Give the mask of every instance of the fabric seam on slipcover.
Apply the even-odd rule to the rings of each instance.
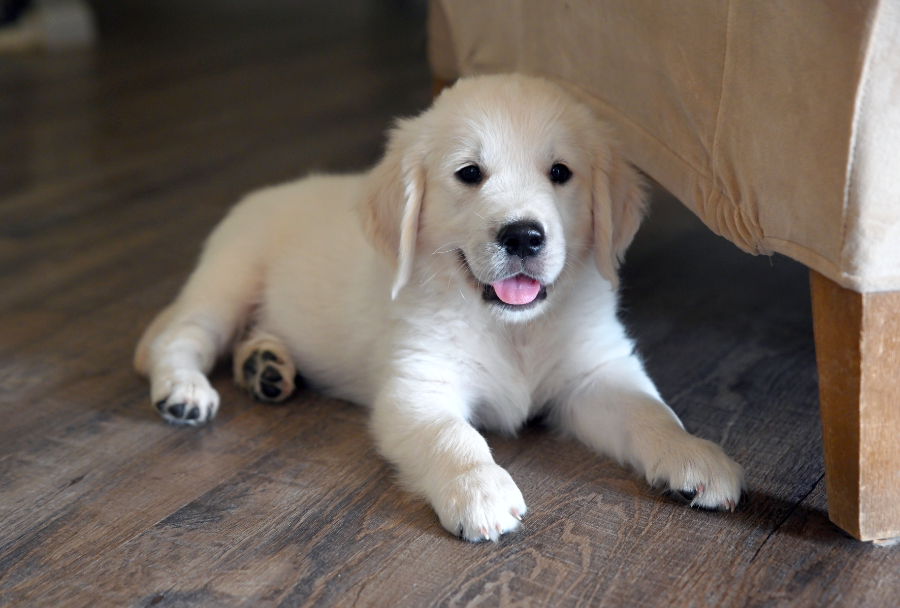
[[[731,0],[729,0],[726,13],[724,33],[724,45],[721,63],[720,82],[720,89],[714,124],[715,128],[712,139],[712,147],[710,155],[710,164],[712,171],[712,176],[713,188],[719,190],[723,190],[723,188],[719,188],[719,180],[715,178],[718,154],[718,146],[720,130],[720,123],[722,116],[722,107],[725,91],[726,70],[728,62],[729,42],[731,27],[731,20],[733,4]],[[725,196],[729,201],[731,197]]]

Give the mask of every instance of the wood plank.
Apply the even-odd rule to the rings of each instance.
[[[814,316],[828,494],[828,510],[832,521],[857,538],[864,540],[879,540],[900,536],[900,444],[896,441],[900,433],[900,412],[896,406],[900,385],[900,292],[858,294],[842,287],[812,270],[810,276]]]
[[[860,542],[835,527],[825,514],[826,489],[824,484],[820,484],[798,504],[792,507],[789,514],[757,552],[744,575],[734,579],[725,594],[724,605],[750,605],[766,596],[769,604],[797,606],[841,606],[851,604],[866,606],[888,606],[894,604],[900,591],[900,579],[895,568],[900,568],[900,552]],[[846,559],[852,553],[854,561]]]

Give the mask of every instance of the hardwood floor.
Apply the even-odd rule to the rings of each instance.
[[[131,371],[132,350],[143,328],[180,287],[211,227],[242,193],[316,170],[357,170],[375,162],[391,119],[424,109],[431,96],[422,13],[410,2],[210,2],[97,0],[100,45],[87,53],[0,55],[0,489],[0,606],[888,606],[900,595],[900,552],[857,542],[832,525],[826,515],[814,348],[806,268],[783,258],[752,258],[711,234],[678,204],[660,194],[623,270],[623,314],[661,391],[692,432],[720,443],[748,472],[749,498],[733,515],[692,510],[646,486],[635,474],[534,424],[514,439],[489,435],[495,458],[515,477],[531,508],[523,529],[494,544],[467,545],[443,531],[429,507],[401,491],[367,435],[365,410],[304,391],[279,408],[258,404],[234,387],[224,364],[213,375],[224,405],[214,423],[198,430],[166,426],[150,406],[146,384]]]

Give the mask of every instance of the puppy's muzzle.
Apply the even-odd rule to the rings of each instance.
[[[506,225],[498,231],[497,241],[508,255],[518,257],[524,260],[529,257],[533,257],[539,254],[544,245],[545,237],[542,226],[535,221],[518,221]]]
[[[532,308],[547,298],[546,286],[536,277],[540,276],[541,253],[545,245],[545,233],[542,224],[532,220],[519,220],[502,226],[496,235],[496,242],[501,252],[506,254],[506,272],[497,280],[483,284],[482,297],[485,302],[503,307],[508,310],[524,310]]]

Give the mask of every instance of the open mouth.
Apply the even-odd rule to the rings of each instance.
[[[502,305],[506,308],[519,310],[531,308],[547,298],[547,288],[536,280],[524,274],[520,274],[491,284],[483,284],[482,293],[482,298],[486,302]]]
[[[471,280],[481,289],[482,299],[487,303],[499,306],[509,310],[526,310],[532,308],[547,298],[547,287],[534,278],[524,274],[518,274],[489,284],[481,282],[474,276],[463,252],[460,249],[459,256]]]

